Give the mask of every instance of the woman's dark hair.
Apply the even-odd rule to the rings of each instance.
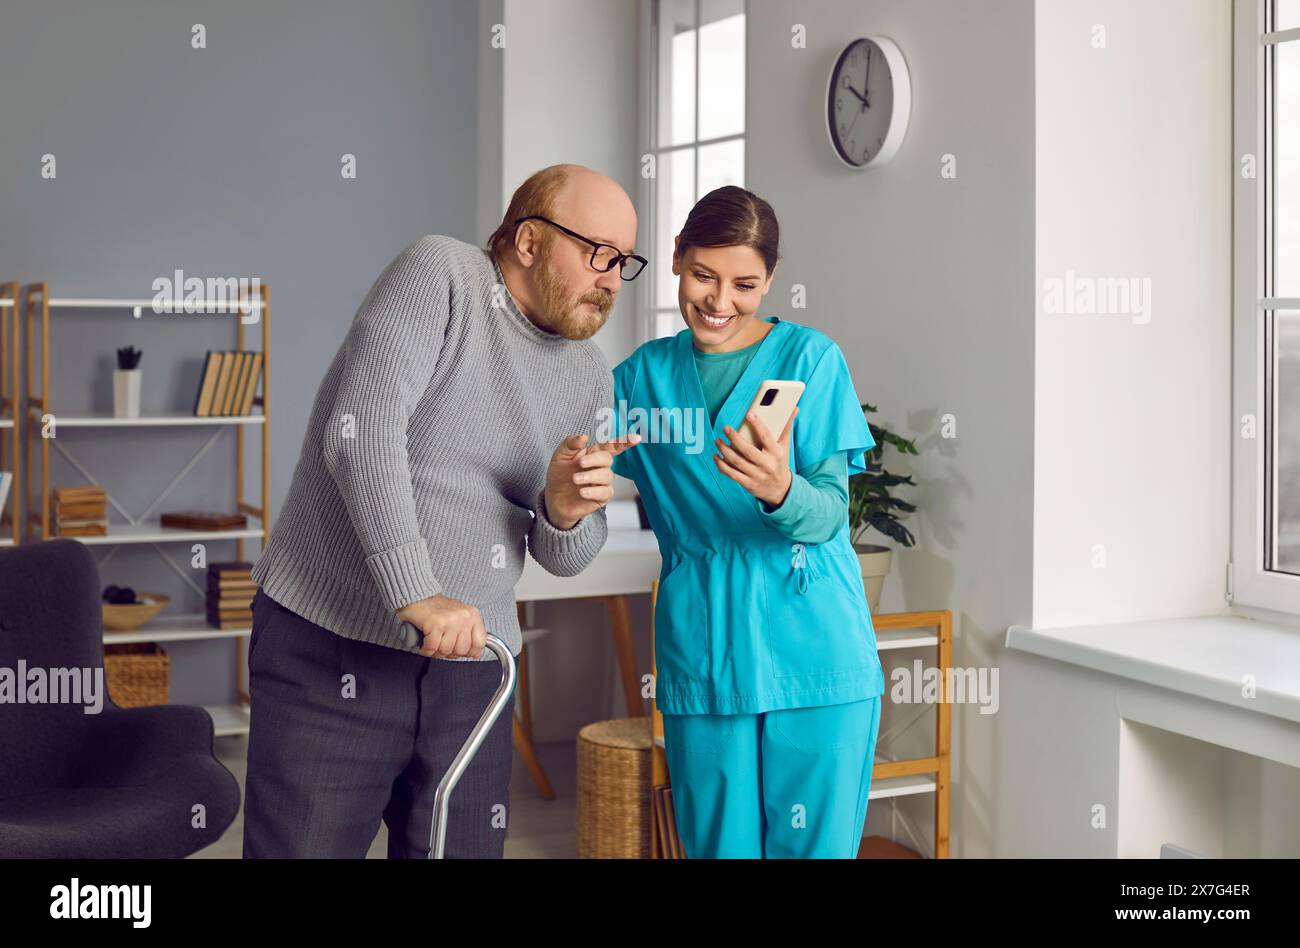
[[[683,258],[690,247],[717,247],[743,245],[755,249],[762,257],[769,277],[775,268],[779,258],[779,226],[774,211],[768,202],[748,190],[731,184],[709,192],[693,206],[681,231],[678,252]]]

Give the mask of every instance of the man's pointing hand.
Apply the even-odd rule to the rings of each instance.
[[[614,457],[640,442],[640,435],[634,432],[626,438],[587,446],[588,435],[571,435],[556,449],[549,464],[546,481],[544,514],[553,525],[562,530],[571,529],[581,518],[605,505],[613,496],[613,474],[611,465]]]

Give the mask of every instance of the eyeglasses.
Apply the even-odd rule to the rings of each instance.
[[[599,272],[608,272],[617,265],[620,269],[620,276],[623,281],[632,281],[640,274],[648,262],[646,258],[636,254],[623,254],[615,247],[592,240],[561,225],[541,215],[532,215],[517,219],[514,223],[515,227],[527,220],[540,220],[552,225],[568,235],[593,246],[590,265]]]

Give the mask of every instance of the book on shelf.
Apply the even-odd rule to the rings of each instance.
[[[245,595],[252,596],[257,592],[258,588],[254,582],[242,583],[224,583],[214,582],[210,578],[207,589],[208,593],[223,598],[230,598]]]
[[[248,561],[228,561],[209,564],[207,576],[206,617],[208,624],[221,629],[248,628],[252,621],[252,601],[258,589],[256,582],[252,579],[252,563]]]
[[[60,521],[87,518],[99,519],[106,516],[107,508],[105,503],[86,504],[56,504],[55,509],[56,518]]]
[[[67,525],[60,525],[56,527],[56,535],[66,537],[98,536],[99,537],[107,537],[107,522],[103,523],[73,526]]]
[[[108,527],[106,493],[102,487],[92,484],[56,487],[53,493],[53,523],[55,535],[71,537],[88,536],[106,536]]]
[[[4,513],[7,498],[10,492],[13,476],[12,472],[6,471],[0,471],[0,516]]]
[[[251,597],[246,597],[238,600],[218,600],[206,607],[209,611],[213,611],[225,618],[244,616],[251,617]]]
[[[246,353],[240,352],[234,352],[230,361],[229,376],[222,399],[219,414],[224,415],[230,415],[234,413],[234,399],[238,392],[239,382],[243,367]]]
[[[54,489],[52,496],[56,503],[103,503],[106,499],[106,492],[102,486],[91,484],[84,485],[62,486]]]
[[[160,518],[160,526],[164,527],[197,530],[220,530],[245,527],[247,523],[246,515],[219,512],[186,510],[163,513]]]
[[[194,414],[199,417],[251,415],[263,368],[263,354],[259,351],[238,350],[234,351],[211,351],[207,352],[203,374],[196,397]]]
[[[210,573],[208,577],[208,586],[209,590],[250,591],[256,591],[258,583],[250,577],[241,578],[237,576],[226,578]]]
[[[252,612],[250,608],[234,609],[219,609],[210,607],[206,610],[209,621],[248,620],[252,618]]]

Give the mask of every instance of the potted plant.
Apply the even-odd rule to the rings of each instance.
[[[849,512],[850,538],[857,553],[869,606],[873,614],[877,609],[884,578],[889,571],[892,559],[892,548],[860,542],[860,538],[870,527],[908,548],[916,544],[913,535],[900,521],[895,512],[912,513],[917,506],[890,495],[889,488],[902,484],[916,486],[910,475],[901,477],[890,473],[882,467],[883,446],[890,443],[901,452],[918,455],[914,440],[905,439],[883,428],[867,422],[876,444],[865,456],[866,471],[849,478]],[[877,411],[874,407],[863,403],[861,407],[864,413]]]
[[[137,367],[143,352],[133,347],[129,346],[117,349],[117,360],[118,368],[114,371],[113,380],[114,402],[114,417],[124,417],[133,418],[139,416],[141,383],[141,370]]]

